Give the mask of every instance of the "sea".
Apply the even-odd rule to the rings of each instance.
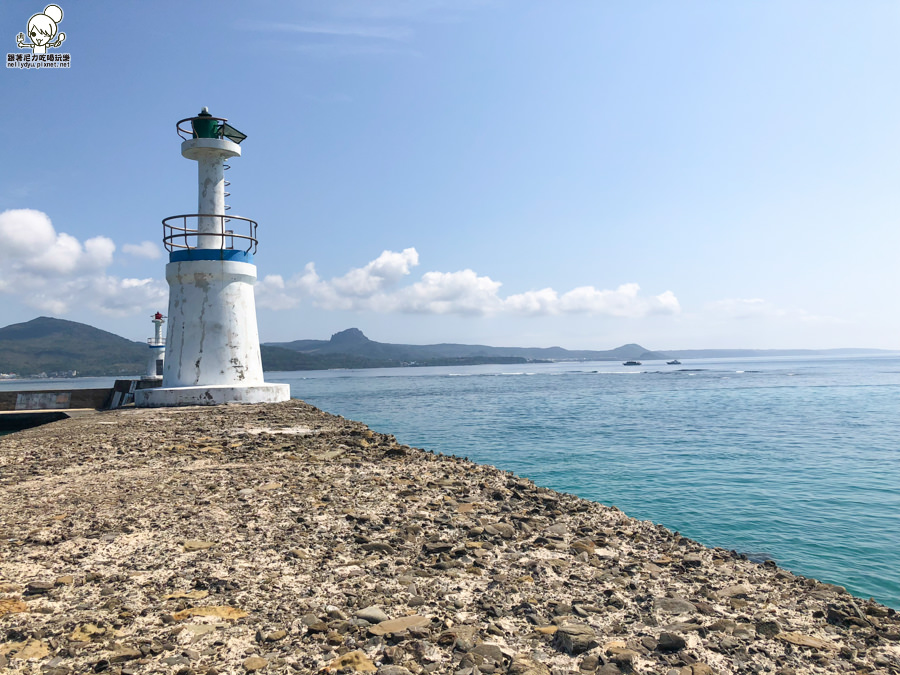
[[[293,395],[329,412],[366,423],[374,430],[395,435],[399,442],[492,465],[532,479],[537,484],[620,508],[631,517],[654,521],[706,545],[737,551],[759,561],[770,559],[793,572],[846,587],[851,592],[900,609],[900,355],[868,357],[715,359],[684,360],[681,366],[649,361],[640,366],[598,362],[288,372],[266,373],[267,381],[289,383]],[[25,388],[20,380],[0,383],[0,389]],[[82,386],[105,386],[100,378]]]

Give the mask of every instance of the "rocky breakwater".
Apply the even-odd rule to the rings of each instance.
[[[0,439],[0,672],[57,675],[72,673],[369,673],[507,673],[514,675],[648,673],[690,675],[717,673],[900,673],[900,617],[891,609],[850,596],[843,589],[700,545],[652,523],[631,519],[616,509],[538,487],[526,479],[487,466],[398,445],[394,438],[296,401],[276,405],[117,411],[30,430]]]

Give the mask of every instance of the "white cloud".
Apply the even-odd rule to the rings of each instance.
[[[149,241],[143,241],[139,244],[125,244],[122,248],[123,252],[129,255],[150,260],[159,259],[162,254],[160,248],[156,243]]]
[[[681,310],[677,299],[670,290],[656,296],[647,298],[639,295],[640,286],[635,283],[622,284],[616,290],[599,290],[591,286],[576,288],[564,294],[559,301],[559,310],[565,313],[605,314],[615,316],[636,318],[652,314],[677,313]]]
[[[418,252],[413,248],[408,248],[400,252],[384,251],[379,257],[362,268],[353,269],[342,277],[333,279],[331,283],[337,292],[344,296],[366,298],[395,284],[405,276],[410,274],[410,268],[418,265]]]
[[[411,269],[419,264],[419,255],[413,247],[400,252],[386,251],[369,263],[330,280],[323,280],[318,274],[313,263],[308,263],[302,273],[287,281],[282,276],[270,275],[257,284],[257,301],[260,306],[272,309],[293,309],[306,299],[322,309],[429,314],[490,315],[509,314],[531,316],[570,314],[587,314],[635,318],[656,314],[672,314],[680,312],[679,302],[671,290],[655,296],[641,296],[638,284],[624,284],[613,290],[601,290],[587,285],[561,294],[550,288],[502,297],[500,293],[502,283],[469,269],[453,272],[429,271],[410,285],[401,285],[401,281],[411,274]]]
[[[378,299],[383,308],[409,313],[479,315],[493,314],[501,310],[503,302],[499,297],[498,293],[501,283],[484,276],[478,276],[473,270],[468,269],[450,273],[432,272],[425,273],[421,280],[408,287],[402,289],[391,298]]]
[[[113,241],[103,236],[94,237],[81,242],[70,234],[56,232],[49,217],[40,211],[29,209],[19,209],[0,212],[0,240],[5,244],[0,249],[0,293],[13,294],[23,303],[42,311],[56,315],[77,312],[97,312],[109,315],[125,315],[159,306],[166,302],[167,290],[164,282],[152,279],[123,279],[106,274],[106,269],[112,264],[116,247]]]
[[[0,251],[0,256],[7,259],[31,257],[37,255],[51,247],[56,241],[56,233],[48,217],[42,212],[30,209],[6,210],[0,214],[0,239],[4,244]]]
[[[273,273],[258,281],[255,291],[258,306],[274,310],[292,310],[307,301],[325,310],[365,311],[392,313],[483,316],[506,315],[533,316],[581,314],[636,318],[656,314],[671,314],[680,312],[678,300],[670,290],[655,296],[641,295],[639,286],[632,282],[608,291],[585,285],[560,294],[550,287],[503,297],[500,282],[469,269],[451,272],[430,271],[411,281],[412,269],[420,264],[417,250],[411,247],[398,252],[387,250],[370,262],[331,279],[322,279],[311,262],[298,274],[289,279]],[[45,213],[24,209],[0,212],[0,240],[8,243],[0,249],[0,294],[14,294],[22,303],[52,314],[95,312],[110,315],[128,315],[165,306],[168,288],[162,279],[121,278],[107,274],[117,248],[110,239],[100,236],[81,241],[67,233],[58,233]],[[151,258],[159,255],[159,249],[151,242],[124,245],[123,251],[132,256]]]
[[[294,295],[286,291],[286,285],[281,275],[267,275],[262,279],[258,280],[255,286],[255,298],[257,306],[269,309],[278,310],[284,310],[296,308],[300,303],[300,299]]]

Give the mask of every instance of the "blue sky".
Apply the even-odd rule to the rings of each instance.
[[[71,54],[68,70],[2,70],[0,86],[4,126],[0,170],[0,304],[4,325],[46,314],[81,321],[139,340],[151,334],[150,313],[167,306],[160,219],[196,210],[196,164],[181,157],[174,123],[206,106],[249,136],[229,172],[232,212],[259,221],[258,316],[262,341],[321,338],[354,325],[379,342],[445,342],[603,349],[634,341],[652,349],[718,347],[874,347],[899,349],[900,98],[898,94],[900,7],[896,2],[756,1],[533,2],[528,0],[335,0],[316,2],[162,2],[60,2],[65,43],[49,52]],[[21,53],[15,37],[47,3],[15,0],[0,5],[0,53]]]

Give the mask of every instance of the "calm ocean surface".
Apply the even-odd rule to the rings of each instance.
[[[268,373],[267,381],[290,383],[293,396],[396,436],[400,442],[488,463],[533,479],[536,483],[618,507],[633,517],[655,521],[701,542],[776,560],[780,565],[798,573],[845,586],[854,593],[900,608],[900,357],[820,359],[691,360],[678,367],[655,362],[632,368],[606,362]],[[0,383],[3,389],[24,388],[21,381]],[[103,386],[105,380],[95,379],[80,386]]]

